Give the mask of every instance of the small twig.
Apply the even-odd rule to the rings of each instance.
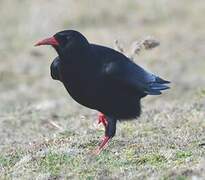
[[[160,42],[154,38],[150,36],[147,37],[143,39],[144,40],[134,42],[131,47],[132,47],[131,53],[130,55],[131,59],[135,59],[134,58],[135,55],[139,55],[142,50],[150,50],[160,45]]]
[[[64,130],[62,127],[53,121],[49,121],[50,124],[54,127],[62,131]]]
[[[205,145],[205,143],[201,143],[200,142],[199,147],[204,147]]]
[[[153,37],[149,36],[147,36],[147,37],[139,41],[135,41],[127,50],[123,47],[122,43],[119,42],[119,40],[115,40],[114,45],[116,50],[120,51],[122,53],[126,54],[133,60],[135,56],[135,55],[139,55],[142,50],[149,50],[154,48],[160,45],[160,42]]]
[[[160,42],[157,40],[151,37],[147,37],[147,39],[144,39],[144,40],[143,44],[146,50],[155,48],[156,47],[160,45]]]
[[[120,44],[119,40],[115,40],[114,43],[115,49],[121,52],[121,53],[125,53],[125,49],[121,43]]]

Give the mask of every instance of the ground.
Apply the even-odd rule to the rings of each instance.
[[[204,20],[205,12],[205,0],[183,0],[179,1],[159,0],[154,1],[128,0],[98,1],[86,0],[82,1],[62,0],[57,1],[23,0],[0,0],[0,25],[1,29],[0,38],[0,52],[1,56],[0,67],[0,179],[164,179],[176,179],[180,180],[191,179],[205,179],[205,56],[204,52],[205,42]],[[117,133],[106,150],[98,156],[93,156],[91,152],[98,143],[99,139],[104,133],[103,127],[97,127],[97,112],[78,105],[69,96],[60,82],[53,81],[50,76],[49,67],[56,54],[52,48],[45,47],[37,48],[33,46],[36,41],[49,36],[62,29],[75,29],[81,32],[92,42],[112,47],[116,38],[128,51],[132,42],[142,39],[147,36],[152,36],[160,41],[160,46],[152,50],[144,51],[135,56],[135,62],[149,70],[172,82],[170,90],[166,91],[163,95],[155,97],[146,97],[142,102],[142,116],[136,120],[118,123]]]

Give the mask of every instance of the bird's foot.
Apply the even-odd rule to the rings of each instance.
[[[99,113],[98,118],[98,124],[101,124],[102,123],[106,129],[107,125],[108,127],[108,122],[105,115],[103,113]]]
[[[96,147],[98,148],[93,151],[93,152],[95,155],[99,155],[100,154],[102,150],[106,148],[111,138],[112,137],[104,136],[99,146],[100,147]]]

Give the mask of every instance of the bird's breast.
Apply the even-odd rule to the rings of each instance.
[[[61,73],[62,77],[62,81],[66,89],[73,99],[79,103],[90,108],[95,109],[96,104],[94,101],[95,97],[97,96],[96,94],[98,90],[97,91],[97,86],[98,82],[96,80],[95,82],[95,77],[91,75],[91,72],[87,72],[83,69],[79,68],[75,69],[77,68],[68,67],[70,68],[62,69]]]

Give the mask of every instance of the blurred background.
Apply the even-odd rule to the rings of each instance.
[[[89,110],[75,103],[69,96],[60,82],[53,81],[50,76],[50,65],[53,59],[57,56],[55,51],[50,47],[44,47],[38,48],[34,47],[35,42],[65,29],[74,29],[84,34],[90,42],[112,47],[116,39],[120,41],[127,50],[133,42],[141,39],[147,36],[152,36],[160,41],[160,46],[150,51],[143,51],[140,55],[135,58],[135,62],[152,72],[172,82],[170,90],[160,97],[147,97],[142,103],[144,107],[142,116],[139,120],[142,124],[144,119],[151,122],[152,117],[157,113],[160,118],[162,112],[172,117],[168,120],[183,126],[184,121],[180,121],[182,116],[194,109],[200,114],[194,114],[192,119],[199,119],[202,124],[200,130],[196,128],[196,132],[204,132],[205,127],[204,118],[205,102],[204,104],[205,90],[205,25],[204,21],[205,13],[205,4],[204,0],[171,0],[157,0],[153,1],[147,0],[111,0],[113,1],[73,0],[0,0],[0,81],[0,152],[5,153],[12,149],[25,147],[34,142],[41,142],[48,138],[54,138],[64,131],[68,131],[75,132],[77,129],[83,137],[90,134],[88,141],[92,138],[91,134],[97,131],[93,126],[97,117],[95,111]],[[123,139],[123,127],[128,125],[119,125],[118,140]],[[56,127],[49,122],[54,122],[58,124],[60,128]],[[137,122],[133,125],[128,126],[137,128]],[[205,139],[202,133],[200,139]],[[167,120],[163,117],[160,121]],[[175,111],[179,114],[174,116]],[[170,131],[175,130],[170,127]],[[186,117],[190,117],[189,113]]]

